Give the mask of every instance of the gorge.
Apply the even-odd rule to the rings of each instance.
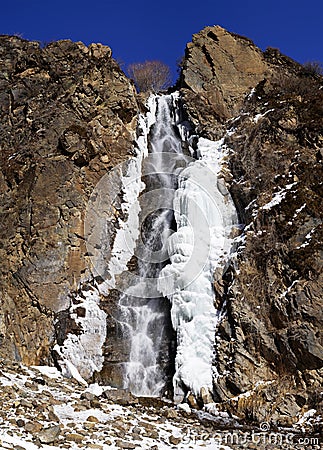
[[[27,366],[57,366],[65,376],[74,378],[82,385],[93,382],[131,391],[135,396],[164,397],[198,410],[226,412],[249,424],[267,422],[282,426],[294,426],[311,410],[311,428],[317,430],[320,422],[323,347],[322,342],[322,148],[323,142],[322,75],[308,73],[301,65],[271,48],[262,53],[250,40],[217,27],[206,27],[188,44],[178,84],[170,91],[151,95],[139,94],[114,60],[109,47],[61,41],[44,46],[12,36],[0,36],[1,155],[0,160],[1,268],[0,357]]]

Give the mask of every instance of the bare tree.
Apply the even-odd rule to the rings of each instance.
[[[319,75],[323,76],[323,67],[320,61],[310,61],[309,62],[305,62],[303,65],[303,71],[305,74],[306,75],[313,75],[311,76]]]
[[[133,63],[128,66],[128,73],[130,77],[134,80],[136,87],[138,91],[146,92],[151,90],[156,92],[157,91],[168,88],[172,82],[171,72],[169,66],[158,60],[152,61],[146,61],[142,63]]]

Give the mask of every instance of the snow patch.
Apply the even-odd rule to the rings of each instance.
[[[285,298],[287,294],[288,294],[292,291],[293,287],[301,280],[294,280],[290,286],[278,297],[281,299]]]
[[[252,88],[250,92],[247,97],[248,101],[249,100],[252,98],[256,91],[255,88]]]
[[[102,394],[105,390],[102,386],[97,383],[93,383],[95,384],[90,384],[85,391],[97,396],[101,396]]]
[[[102,347],[106,338],[106,313],[99,308],[100,298],[98,291],[94,290],[84,290],[76,298],[77,304],[73,305],[70,310],[71,316],[80,327],[82,331],[78,335],[69,333],[61,347],[57,343],[54,348],[59,356],[59,364],[61,365],[63,375],[74,378],[83,384],[87,384],[84,378],[89,378],[94,372],[102,370],[103,362]],[[84,307],[85,313],[84,317],[78,317],[76,310]]]
[[[302,415],[296,424],[297,425],[301,425],[305,423],[316,414],[317,411],[314,409],[310,409]]]
[[[99,286],[100,292],[107,294],[109,288],[114,288],[116,283],[115,280],[116,276],[127,270],[127,265],[134,253],[135,245],[139,235],[139,217],[140,207],[138,199],[140,192],[144,189],[145,185],[141,180],[141,166],[143,153],[141,149],[137,157],[130,159],[127,163],[127,171],[125,176],[121,176],[121,180],[122,186],[121,190],[123,194],[123,201],[121,205],[122,211],[126,216],[126,220],[118,219],[119,226],[114,241],[108,266],[108,271],[110,279]]]
[[[177,405],[177,409],[179,409],[187,413],[187,414],[191,414],[191,410],[190,406],[186,403],[182,403]]]
[[[301,207],[296,210],[294,215],[293,218],[294,220],[300,212],[307,206],[305,202]]]
[[[82,423],[86,421],[89,416],[93,416],[97,418],[101,423],[105,423],[111,418],[111,414],[104,413],[101,409],[93,409],[95,408],[80,411],[76,411],[70,403],[65,405],[54,405],[54,410],[55,414],[59,417],[60,421],[65,425],[72,420],[78,423]]]
[[[286,197],[287,191],[292,189],[297,183],[298,182],[294,182],[285,186],[285,187],[274,194],[271,201],[261,207],[260,209],[267,210],[268,210],[277,205]]]
[[[309,245],[316,228],[314,227],[305,237],[304,243],[297,247],[296,247],[297,249],[304,248]]]
[[[52,379],[60,379],[62,376],[61,371],[60,373],[56,367],[46,366],[32,366],[33,369],[35,369],[42,374]]]
[[[260,119],[264,117],[269,113],[273,111],[274,111],[274,109],[270,109],[265,112],[261,114],[257,114],[254,118],[254,120],[253,118],[254,123],[258,123]]]

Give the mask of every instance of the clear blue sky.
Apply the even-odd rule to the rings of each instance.
[[[152,59],[159,59],[170,65],[175,75],[176,69],[176,60],[183,55],[186,43],[190,41],[192,35],[208,25],[220,25],[228,30],[249,37],[263,50],[269,46],[279,48],[282,52],[302,63],[308,61],[323,61],[323,0],[317,0],[189,0],[179,2],[175,0],[152,0],[148,2],[141,0],[134,1],[126,0],[3,0],[0,11],[0,34],[19,34],[26,39],[46,42],[66,38],[76,41],[82,41],[86,44],[97,41],[112,47],[114,57],[126,64]]]

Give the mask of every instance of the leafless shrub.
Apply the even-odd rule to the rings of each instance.
[[[279,73],[273,80],[272,85],[274,90],[278,93],[292,97],[295,97],[300,95],[307,97],[311,95],[319,89],[315,81],[310,77],[303,76],[292,74],[283,73]]]
[[[323,69],[322,64],[318,61],[310,61],[312,62],[307,62],[303,64],[303,71],[304,75],[312,76],[319,75],[323,75]]]
[[[171,84],[172,80],[171,76],[171,72],[169,66],[158,60],[152,61],[146,61],[142,63],[133,63],[128,66],[128,73],[130,77],[134,80],[137,90],[142,92],[153,91],[157,91],[168,88]]]

